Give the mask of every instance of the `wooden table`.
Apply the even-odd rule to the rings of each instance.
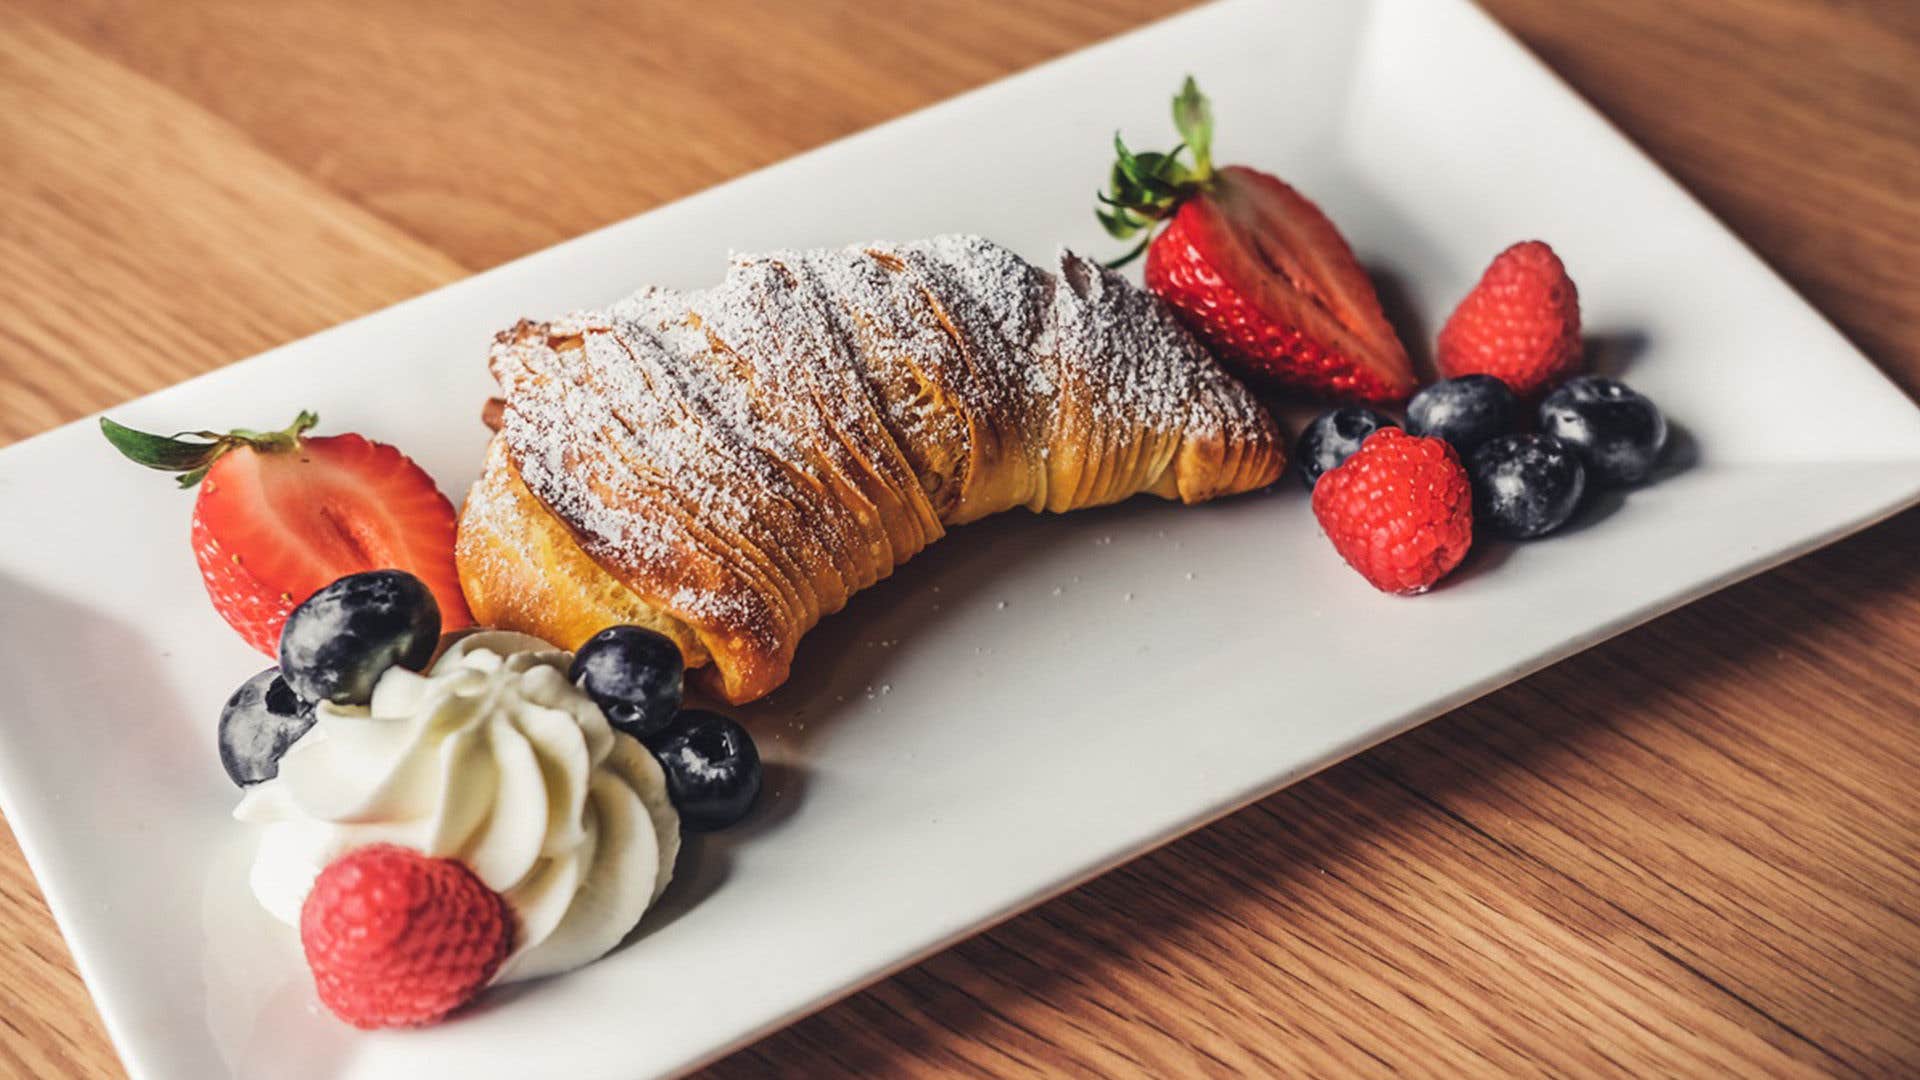
[[[1677,612],[1366,754],[900,975],[723,1062],[718,1075],[1465,1071],[1728,1075],[1920,1072],[1920,512]],[[969,5],[722,1],[622,6],[475,0],[460,7],[310,0],[270,3],[0,0],[0,440],[16,439],[623,217],[1150,19],[1178,0],[997,0]],[[1696,192],[1912,393],[1920,386],[1920,7],[1902,0],[1487,0],[1489,8]],[[0,1065],[15,1074],[97,1076],[120,1070],[29,873],[9,839],[0,853]]]

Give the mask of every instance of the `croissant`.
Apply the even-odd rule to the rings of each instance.
[[[497,434],[461,515],[456,553],[463,586],[478,621],[575,647],[608,624],[643,624],[671,637],[712,692],[737,705],[763,696],[786,680],[798,641],[812,626],[954,527],[1012,507],[1059,512],[1120,501],[1142,492],[1191,503],[1262,487],[1277,479],[1285,460],[1275,421],[1152,297],[1095,263],[1063,251],[1052,274],[977,236],[945,236],[918,242],[734,257],[722,285],[696,293],[647,288],[607,309],[547,323],[523,322],[498,337],[489,362],[502,394],[489,410]]]

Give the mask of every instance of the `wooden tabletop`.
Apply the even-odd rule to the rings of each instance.
[[[968,942],[728,1059],[716,1075],[1343,1072],[1915,1075],[1920,1054],[1920,512],[1691,606],[1406,735]],[[1109,35],[1181,6],[1176,0],[696,2],[409,5],[376,1],[0,0],[0,442],[17,439],[618,219]],[[1723,217],[1907,390],[1920,385],[1920,7],[1900,0],[1486,0],[1486,6]],[[0,851],[0,1066],[19,1076],[100,1076],[121,1071],[30,874],[9,837]]]

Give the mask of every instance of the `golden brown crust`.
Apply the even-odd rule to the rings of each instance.
[[[496,439],[489,447],[485,469],[463,506],[455,550],[464,593],[487,613],[480,624],[534,634],[571,651],[609,624],[646,625],[674,639],[691,666],[704,665],[710,658],[694,631],[640,598],[587,555],[571,532],[526,489],[509,459],[504,442]]]
[[[523,323],[500,337],[491,361],[504,397],[499,436],[462,517],[459,562],[477,618],[573,646],[611,621],[639,622],[669,633],[727,701],[752,701],[785,681],[800,636],[955,525],[1016,506],[1057,512],[1118,501],[1144,491],[1193,503],[1270,484],[1284,464],[1275,423],[1151,298],[1093,264],[1064,253],[1052,275],[981,239],[947,237],[920,243],[736,258],[723,285],[699,294],[647,290],[605,311],[550,324]]]

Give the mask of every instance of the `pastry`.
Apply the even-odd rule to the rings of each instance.
[[[489,362],[502,394],[488,411],[497,433],[460,518],[456,554],[463,588],[480,623],[534,634],[570,650],[608,624],[646,625],[671,637],[714,693],[734,704],[759,698],[784,682],[802,634],[953,527],[1015,506],[1060,513],[1149,493],[1190,503],[1261,488],[1277,479],[1285,461],[1275,421],[1153,298],[1092,261],[1062,251],[1051,273],[980,237],[945,236],[925,241],[734,257],[722,284],[698,293],[648,288],[606,309],[547,323],[523,322],[498,337]]]

